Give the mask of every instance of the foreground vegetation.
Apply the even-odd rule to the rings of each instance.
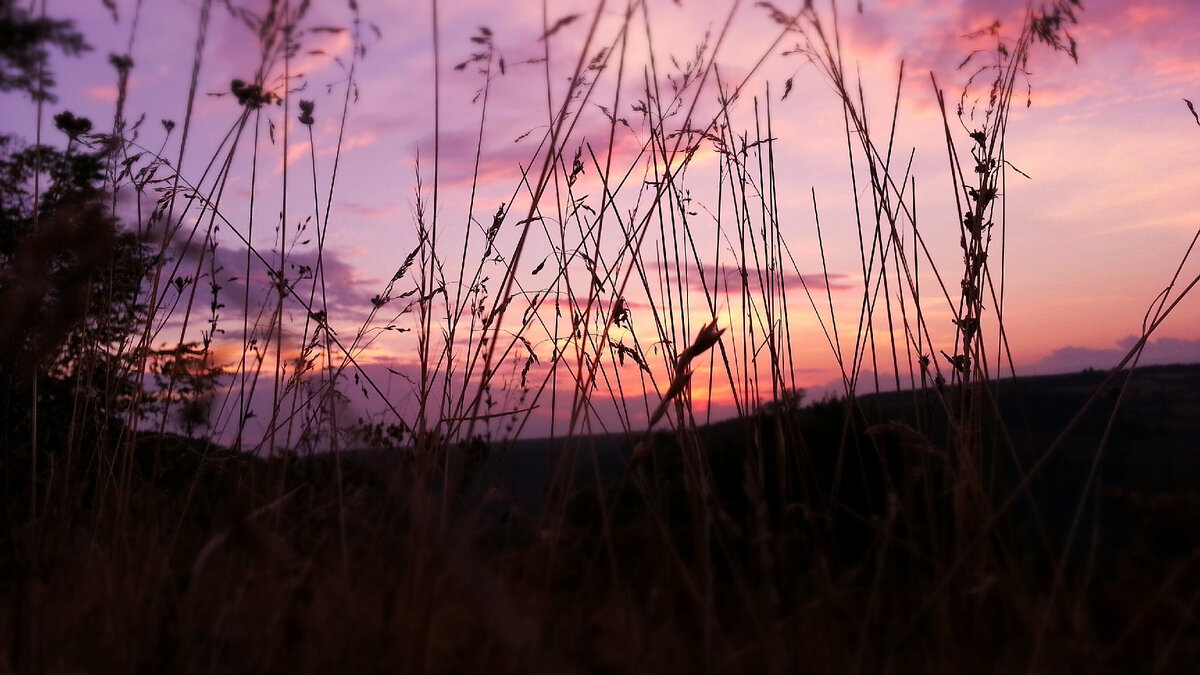
[[[881,671],[1185,670],[1195,657],[1200,583],[1189,493],[1104,482],[1106,459],[1130,453],[1121,415],[1145,343],[1196,282],[1175,278],[1150,307],[1138,345],[1048,430],[1015,422],[998,374],[1012,371],[1003,324],[1003,255],[988,255],[1003,236],[1004,147],[1010,108],[1036,44],[1074,57],[1077,1],[1059,0],[1030,13],[1015,37],[990,27],[968,65],[982,64],[957,106],[941,102],[955,191],[961,270],[934,261],[912,207],[913,180],[866,117],[864,93],[844,70],[833,7],[789,13],[763,2],[757,9],[778,37],[769,49],[803,57],[826,78],[844,113],[861,252],[861,307],[835,313],[828,268],[811,289],[784,234],[775,169],[771,95],[747,105],[749,79],[731,89],[715,75],[721,35],[667,72],[648,71],[637,101],[629,102],[623,58],[639,33],[654,54],[649,7],[635,3],[612,36],[590,25],[566,94],[552,102],[541,141],[505,204],[482,218],[469,203],[465,242],[446,238],[452,216],[440,211],[438,157],[419,170],[412,237],[353,335],[332,321],[324,257],[337,166],[323,189],[312,150],[313,210],[292,226],[282,172],[283,216],[268,233],[221,203],[239,142],[257,152],[278,129],[283,147],[320,120],[287,71],[305,36],[341,30],[353,36],[343,95],[350,106],[369,28],[351,2],[348,28],[305,27],[307,4],[272,1],[266,14],[202,3],[196,69],[212,11],[232,11],[259,39],[263,68],[228,91],[238,117],[202,175],[177,172],[190,120],[162,122],[163,146],[147,148],[123,107],[132,58],[112,56],[120,94],[110,134],[65,111],[53,117],[65,148],[5,141],[0,293],[5,551],[0,559],[0,664],[12,672]],[[0,77],[0,89],[27,94],[40,109],[53,99],[37,48],[84,49],[70,24],[39,19],[8,1],[0,5],[18,50],[0,56],[29,78]],[[809,307],[842,368],[843,395],[804,406],[789,314]],[[385,397],[364,356],[375,341],[396,338],[418,355],[408,407]],[[490,29],[480,29],[459,69],[477,71],[481,149],[490,90],[507,69]],[[1104,499],[1132,504],[1157,527],[1114,547],[1102,535]],[[688,164],[703,147],[716,155],[720,191],[702,219]],[[928,325],[919,284],[936,285],[954,319],[952,332]],[[388,411],[383,418],[346,419],[346,390],[355,387]],[[714,387],[729,391],[739,416],[724,424],[705,424]],[[541,407],[562,411],[546,441],[530,442],[521,432]],[[235,304],[216,259],[228,246],[245,262]],[[574,138],[575,123],[601,110],[608,138]],[[555,33],[586,16],[549,19],[539,42],[549,55]],[[641,143],[632,159],[618,152],[617,131],[633,128]],[[863,398],[885,377],[906,394]],[[241,345],[240,363],[219,362],[220,344]],[[737,131],[739,105],[752,107],[750,131]],[[617,419],[612,436],[590,434]],[[695,112],[715,99],[713,117]]]

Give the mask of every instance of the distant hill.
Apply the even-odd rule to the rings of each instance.
[[[1044,375],[996,380],[993,388],[1008,440],[1021,465],[992,475],[994,495],[1006,496],[1024,469],[1036,462],[1097,390],[1100,396],[1040,472],[1031,488],[1048,530],[1061,536],[1067,531],[1076,511],[1094,458],[1107,429],[1108,437],[1096,479],[1102,502],[1089,499],[1084,508],[1100,514],[1113,527],[1104,537],[1110,546],[1121,546],[1147,518],[1162,522],[1200,516],[1200,364],[1140,367],[1131,375],[1122,372],[1104,391],[1099,391],[1110,373],[1094,370],[1062,375]],[[538,512],[565,443],[562,439],[531,439],[493,445],[489,485],[498,486],[530,514]],[[933,390],[860,395],[857,402],[865,426],[896,420],[930,430],[929,439],[936,447],[944,440],[945,423]],[[572,441],[575,487],[618,482],[625,473],[636,436],[609,434],[581,437]],[[845,409],[844,400],[814,401],[791,413],[813,463],[821,467],[838,441]],[[733,474],[730,483],[740,482],[739,449],[754,421],[736,418],[699,427],[697,436],[718,473]],[[670,433],[658,429],[655,453],[670,463]],[[1128,377],[1114,418],[1119,390]],[[1006,450],[996,462],[1008,461]]]
[[[1049,533],[1063,537],[1079,507],[1085,483],[1107,428],[1108,436],[1093,489],[1083,508],[1107,524],[1102,538],[1110,546],[1122,546],[1141,529],[1164,530],[1166,537],[1180,536],[1178,530],[1196,525],[1182,540],[1200,537],[1200,364],[1139,367],[1128,381],[1114,417],[1120,387],[1129,374],[1123,372],[1102,392],[1107,371],[1011,378],[993,382],[993,391],[1004,424],[997,437],[1007,439],[995,446],[994,470],[985,467],[996,499],[1006,497],[1025,470],[1034,464],[1098,390],[1099,398],[1040,471],[1030,489]],[[474,472],[463,493],[467,509],[481,503],[487,494],[499,494],[534,520],[558,471],[571,478],[570,492],[617,485],[625,478],[633,446],[644,436],[616,433],[576,437],[569,445],[564,439],[530,439],[493,442],[480,469]],[[855,417],[859,434],[877,424],[899,421],[916,428],[928,429],[928,440],[936,447],[945,447],[945,422],[933,389],[858,396]],[[846,407],[843,400],[826,398],[784,413],[805,447],[788,449],[803,454],[817,476],[832,480],[835,451],[841,441]],[[741,490],[745,439],[757,428],[772,438],[766,420],[779,413],[776,409],[749,419],[731,419],[699,427],[696,434],[719,484],[732,496]],[[343,471],[382,474],[410,453],[404,449],[342,452]],[[671,430],[666,426],[650,435],[653,452],[649,467],[665,474],[681,471]],[[329,462],[328,455],[301,459],[300,469]],[[571,448],[569,461],[562,451]]]

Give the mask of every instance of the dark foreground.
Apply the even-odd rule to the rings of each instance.
[[[1200,366],[1142,368],[1123,391],[1110,387],[1048,459],[1044,453],[1104,379],[1103,372],[999,382],[991,403],[968,430],[948,423],[929,392],[864,397],[855,407],[829,400],[801,408],[771,406],[757,415],[686,432],[473,446],[439,445],[262,460],[182,437],[145,435],[132,445],[100,440],[94,457],[41,456],[35,502],[26,458],[5,457],[4,547],[0,550],[0,672],[881,672],[1191,672],[1200,644],[1195,608],[1200,596]],[[643,453],[630,471],[631,452],[640,441]]]

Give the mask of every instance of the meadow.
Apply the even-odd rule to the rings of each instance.
[[[152,120],[126,105],[134,58],[108,56],[116,82],[112,125],[56,109],[46,52],[91,59],[76,26],[0,1],[11,51],[0,52],[0,90],[27,101],[38,122],[23,138],[0,136],[0,456],[4,485],[0,593],[0,672],[1187,672],[1196,659],[1200,506],[1189,439],[1197,406],[1195,368],[1138,369],[1145,346],[1194,289],[1189,245],[1148,306],[1137,340],[1113,368],[1045,382],[1016,378],[1005,315],[1007,212],[1009,114],[1037,96],[1031,61],[1078,58],[1074,27],[1087,17],[1077,0],[1032,4],[1021,26],[986,25],[962,42],[966,88],[944,91],[936,74],[897,72],[894,90],[867,91],[843,50],[838,12],[873,11],[839,2],[742,6],[765,26],[760,53],[724,76],[722,23],[682,59],[657,50],[652,2],[545,18],[528,40],[544,57],[509,63],[490,28],[478,27],[465,44],[445,45],[433,2],[432,141],[413,153],[411,212],[399,222],[390,275],[367,297],[350,297],[337,243],[342,143],[353,127],[362,67],[383,35],[353,0],[338,25],[313,23],[309,1],[270,0],[252,5],[204,0],[195,9],[189,93],[174,119]],[[819,76],[844,122],[842,217],[830,224],[814,188],[803,220],[780,203],[810,190],[776,165],[781,106],[794,84],[756,79],[760,64],[779,57]],[[931,87],[943,128],[950,218],[921,219],[910,149],[895,145],[901,87]],[[497,167],[488,133],[496,92],[514,68],[544,69],[542,89],[526,93],[537,118],[512,165]],[[234,18],[254,39],[258,67],[215,93],[198,86],[215,14]],[[812,397],[800,383],[814,338],[838,363],[838,392]],[[307,83],[299,66],[329,38],[348,41],[336,83]],[[224,105],[227,129],[212,147],[188,145],[202,102]],[[857,230],[852,274],[826,263],[833,228]],[[450,76],[479,83],[470,106],[440,95]],[[442,138],[441,122],[465,114],[478,122],[474,137]],[[446,170],[449,154],[474,159],[463,175]],[[330,149],[313,128],[338,129]],[[509,181],[497,201],[495,173]]]

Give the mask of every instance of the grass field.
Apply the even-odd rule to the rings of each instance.
[[[192,88],[176,119],[155,126],[124,106],[133,59],[112,55],[118,94],[110,132],[65,112],[52,117],[38,59],[3,90],[27,94],[40,120],[30,139],[65,133],[66,145],[5,143],[0,279],[0,444],[4,488],[0,588],[0,672],[1189,672],[1200,648],[1196,609],[1200,596],[1200,475],[1195,456],[1197,367],[1138,368],[1144,346],[1199,281],[1183,275],[1191,247],[1148,308],[1138,341],[1111,371],[1015,380],[1005,321],[1005,230],[1007,143],[1011,107],[1025,105],[1031,60],[1076,58],[1079,2],[1058,0],[1030,10],[1013,35],[987,28],[964,45],[965,91],[936,91],[953,194],[951,264],[933,255],[927,237],[947,226],[918,219],[915,180],[894,135],[902,76],[873,106],[842,51],[836,5],[751,8],[771,27],[759,58],[791,57],[819,74],[845,121],[845,163],[861,268],[851,282],[826,263],[828,228],[812,190],[819,275],[803,274],[781,194],[799,189],[776,166],[776,104],[788,95],[754,79],[753,61],[736,82],[719,75],[724,32],[697,36],[695,53],[626,71],[633,52],[659,56],[646,4],[550,19],[531,40],[549,52],[559,30],[588,25],[563,74],[546,67],[536,126],[501,205],[483,201],[490,94],[509,69],[489,28],[472,34],[468,59],[442,45],[434,11],[435,92],[453,71],[479,78],[472,108],[436,102],[435,119],[478,115],[466,177],[440,173],[451,143],[437,129],[417,160],[412,208],[390,280],[356,306],[341,288],[331,231],[343,137],[375,30],[352,0],[343,26],[312,25],[307,1],[267,0],[258,11],[208,0],[197,3]],[[261,68],[215,95],[237,115],[203,164],[182,161],[203,93],[195,86],[213,13],[229,12],[257,37]],[[335,92],[341,109],[314,104],[291,70],[314,41],[332,34],[351,41]],[[840,393],[811,401],[800,386],[803,314],[840,367]],[[10,1],[11,32],[72,54],[71,25],[52,29]],[[316,123],[337,124],[338,147],[317,149]],[[380,352],[409,353],[405,368],[384,367]],[[288,197],[312,189],[312,205],[298,215]],[[858,295],[850,312],[832,296],[842,285]]]

